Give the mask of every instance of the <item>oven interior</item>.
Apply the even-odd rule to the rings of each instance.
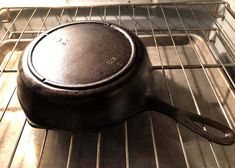
[[[147,50],[154,69],[155,83],[159,98],[173,105],[213,119],[226,125],[235,130],[235,98],[234,94],[235,66],[235,15],[227,2],[182,2],[180,3],[167,3],[95,5],[82,5],[66,7],[39,7],[35,8],[31,7],[20,8],[16,7],[4,8],[0,10],[0,134],[0,167],[20,167],[24,168],[41,167],[54,167],[58,168],[67,167],[97,167],[134,167],[181,168],[188,167],[203,168],[226,167],[230,168],[235,167],[235,145],[229,146],[220,146],[204,139],[172,120],[159,113],[149,111],[138,114],[121,124],[97,133],[81,134],[71,132],[32,128],[27,122],[23,111],[19,104],[16,93],[17,62],[25,47],[36,37],[41,33],[58,25],[74,21],[95,20],[106,21],[122,25],[135,33],[143,42]],[[213,130],[206,126],[209,131]]]

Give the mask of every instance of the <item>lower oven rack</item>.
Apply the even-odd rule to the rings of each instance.
[[[126,27],[138,35],[145,45],[155,70],[156,88],[161,99],[179,107],[216,120],[226,124],[234,130],[235,124],[234,70],[235,66],[235,15],[226,2],[185,2],[178,3],[142,4],[82,6],[48,8],[44,7],[10,8],[1,8],[0,13],[1,24],[0,35],[0,140],[0,167],[97,167],[155,167],[160,168],[177,167],[181,168],[186,167],[214,167],[235,167],[235,146],[220,146],[210,142],[192,133],[182,126],[158,113],[150,112],[141,113],[121,124],[97,133],[83,134],[32,128],[27,122],[17,99],[16,90],[17,60],[25,48],[34,38],[44,31],[61,24],[75,21],[94,20],[109,21]]]

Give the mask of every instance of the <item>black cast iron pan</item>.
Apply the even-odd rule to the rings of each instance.
[[[210,119],[200,116],[194,114],[172,106],[163,102],[156,97],[153,84],[153,71],[145,48],[140,40],[136,36],[126,29],[111,23],[101,22],[77,22],[63,25],[50,30],[36,38],[25,50],[20,60],[17,82],[18,87],[17,92],[20,103],[25,113],[30,124],[36,127],[71,130],[82,132],[96,131],[116,124],[139,112],[150,110],[160,112],[182,124],[198,134],[209,140],[222,145],[231,145],[235,140],[234,132],[226,126]],[[195,123],[205,124],[212,127],[222,132],[223,136],[208,132]]]

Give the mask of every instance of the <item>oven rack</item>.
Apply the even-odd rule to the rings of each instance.
[[[22,8],[14,7],[1,9],[0,51],[1,49],[0,67],[0,167],[97,167],[177,167],[235,167],[235,161],[233,157],[235,153],[235,146],[222,147],[198,137],[173,121],[167,119],[158,114],[151,112],[139,115],[113,128],[89,135],[79,135],[75,133],[31,128],[27,122],[17,100],[16,91],[17,60],[28,43],[41,33],[55,26],[73,21],[94,20],[109,21],[124,26],[131,30],[143,40],[152,59],[157,78],[161,79],[159,89],[164,91],[158,96],[172,104],[190,109],[198,114],[213,117],[219,121],[224,123],[234,130],[235,126],[234,96],[234,84],[235,34],[234,13],[227,2],[195,2],[185,3],[135,4],[108,5],[61,7],[52,8],[48,7],[30,7]],[[203,83],[207,86],[206,90],[210,90],[209,98],[216,104],[213,108],[218,114],[203,113],[207,106],[201,104],[200,99],[204,92],[197,95],[200,89],[195,89],[191,72],[203,76]],[[183,52],[194,53],[193,61],[184,61],[189,58],[181,58]],[[184,88],[185,92],[176,91],[172,85],[172,79],[174,84],[180,84],[180,89]],[[164,125],[169,127],[170,134],[164,130]],[[173,56],[167,56],[170,49]],[[182,96],[181,101],[177,100],[177,96]],[[210,61],[205,55],[210,55]],[[186,47],[191,49],[184,51]],[[187,99],[190,103],[184,102]],[[143,127],[143,131],[139,130]]]

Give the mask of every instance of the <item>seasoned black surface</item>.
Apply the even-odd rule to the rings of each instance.
[[[61,27],[50,32],[45,36],[43,36],[35,46],[32,52],[31,58],[33,67],[41,77],[48,82],[52,82],[61,85],[69,86],[74,85],[78,86],[87,85],[91,85],[95,83],[102,83],[102,81],[111,79],[121,73],[132,59],[133,53],[133,49],[128,36],[111,25],[95,23],[87,24],[80,23],[82,24],[73,24]]]

